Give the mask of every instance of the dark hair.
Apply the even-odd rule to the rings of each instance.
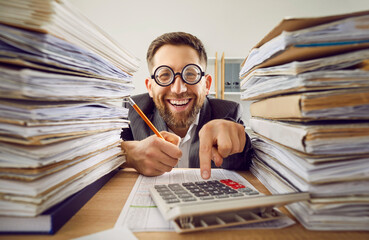
[[[200,39],[188,33],[182,32],[169,32],[171,33],[166,33],[156,38],[150,45],[148,49],[146,58],[148,65],[150,71],[151,68],[153,63],[152,62],[154,56],[158,50],[158,49],[164,45],[170,44],[171,45],[185,45],[190,47],[197,51],[198,54],[201,62],[205,64],[205,69],[207,65],[207,55],[203,44]]]

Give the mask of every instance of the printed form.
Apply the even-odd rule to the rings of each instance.
[[[131,231],[136,232],[170,231],[175,231],[170,221],[166,221],[162,216],[151,197],[150,198],[149,188],[155,185],[160,184],[181,183],[185,182],[204,181],[201,177],[200,173],[200,169],[174,169],[170,172],[156,177],[146,177],[142,175],[139,176],[115,225],[115,228],[120,228],[123,226],[127,226]],[[219,169],[211,169],[211,177],[209,180],[231,179],[256,190],[249,182],[240,175],[234,171]],[[292,219],[286,217],[281,219],[258,223],[250,224],[241,227],[242,229],[251,228],[281,228],[289,226],[295,223]]]

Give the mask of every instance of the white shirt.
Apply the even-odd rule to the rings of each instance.
[[[179,147],[182,152],[182,156],[179,160],[177,165],[174,167],[181,168],[188,168],[189,166],[189,153],[191,142],[195,134],[196,130],[199,120],[199,113],[198,113],[194,122],[190,125],[189,129],[184,137],[182,138],[181,139],[179,146]],[[168,128],[170,130],[168,131],[173,133],[173,131],[172,130]]]

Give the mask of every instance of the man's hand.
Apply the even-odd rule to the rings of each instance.
[[[178,146],[180,141],[180,137],[174,134],[168,132],[162,131],[161,133],[165,140],[153,135],[141,141],[126,141],[122,142],[122,149],[126,154],[126,166],[135,168],[138,172],[144,175],[149,176],[156,176],[161,175],[166,172],[170,172],[175,165],[177,164],[178,160],[182,155],[182,153]]]
[[[200,146],[199,152],[201,175],[203,179],[209,179],[211,175],[211,160],[213,160],[216,166],[220,167],[223,162],[223,158],[227,157],[230,155],[241,152],[243,151],[246,141],[246,137],[243,125],[228,120],[218,119],[209,122],[203,126],[199,133]]]

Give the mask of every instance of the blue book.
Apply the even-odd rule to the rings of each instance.
[[[60,203],[50,208],[40,215],[35,217],[14,217],[0,216],[0,234],[54,234],[93,196],[101,189],[108,180],[116,174],[120,170],[115,169],[86,187],[66,199]]]

